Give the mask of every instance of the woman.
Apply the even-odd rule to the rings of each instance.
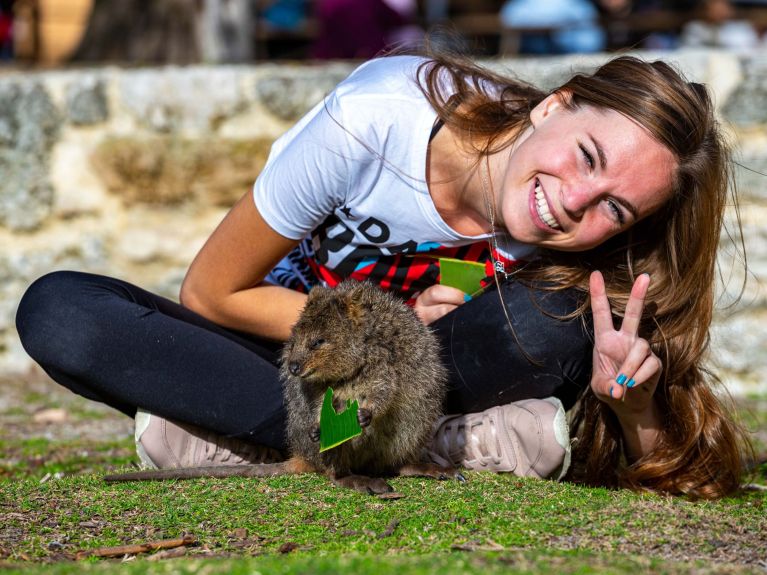
[[[53,378],[78,393],[107,403],[132,416],[138,408],[154,414],[137,418],[138,445],[148,463],[170,466],[209,459],[256,460],[270,453],[226,440],[232,437],[276,449],[283,448],[284,409],[274,361],[313,284],[350,277],[370,280],[401,294],[442,339],[451,380],[446,412],[464,414],[443,420],[429,449],[433,457],[457,464],[539,476],[558,476],[566,466],[568,442],[562,440],[562,403],[569,408],[581,394],[573,419],[577,440],[571,478],[592,484],[617,485],[713,498],[736,490],[741,476],[740,432],[712,393],[703,363],[713,305],[714,260],[728,187],[728,160],[704,86],[686,82],[666,64],[619,57],[589,76],[578,75],[548,95],[457,59],[396,56],[365,63],[276,143],[255,188],[235,205],[193,261],[181,290],[181,307],[118,280],[69,273],[48,275],[34,284],[21,302],[16,324],[26,349]],[[438,255],[494,263],[494,285],[477,298],[439,283]],[[610,309],[624,318],[616,331]],[[190,424],[221,434],[210,437]]]

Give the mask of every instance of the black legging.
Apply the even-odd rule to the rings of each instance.
[[[169,300],[120,280],[77,272],[54,272],[34,281],[20,302],[16,322],[24,348],[56,382],[87,398],[105,403],[132,417],[139,407],[167,418],[197,425],[227,436],[240,438],[284,450],[285,413],[277,366],[280,344],[222,327]],[[495,288],[465,304],[432,324],[442,343],[444,359],[450,373],[450,385],[445,408],[447,413],[474,412],[520,399],[558,396],[568,408],[588,383],[591,369],[591,337],[580,320],[562,321],[550,316],[563,316],[576,306],[576,293],[535,291],[511,281],[502,285],[503,297],[523,352],[511,332]]]

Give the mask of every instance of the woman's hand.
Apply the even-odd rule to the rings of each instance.
[[[438,284],[429,287],[419,294],[414,305],[414,309],[420,320],[426,325],[428,325],[437,320],[467,301],[464,292],[456,288]]]
[[[594,330],[593,366],[591,387],[597,398],[609,405],[618,418],[624,433],[628,454],[639,458],[653,447],[659,426],[659,420],[653,399],[662,371],[662,362],[652,351],[648,342],[637,335],[650,279],[648,274],[641,274],[634,283],[627,305],[623,321],[619,330],[615,330],[602,274],[597,271],[590,276],[590,291]]]

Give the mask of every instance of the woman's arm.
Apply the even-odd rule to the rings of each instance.
[[[186,307],[221,325],[283,342],[287,338],[305,303],[306,295],[286,288],[263,283],[263,279],[273,268],[299,242],[284,237],[271,229],[261,216],[253,200],[252,193],[248,192],[235,205],[209,238],[192,263],[181,288],[180,301]]]
[[[660,432],[661,421],[656,403],[652,401],[649,407],[644,411],[636,413],[620,411],[619,406],[612,406],[620,424],[624,440],[624,448],[627,458],[631,461],[636,461],[654,449]],[[634,391],[639,394],[644,388],[640,387]]]

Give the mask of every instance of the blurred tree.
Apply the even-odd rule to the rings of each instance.
[[[100,62],[107,61],[145,63],[165,63],[184,64],[198,62],[202,59],[201,32],[204,5],[202,0],[94,0],[89,22],[80,44],[72,56],[72,61],[87,62]]]
[[[252,60],[254,53],[254,47],[255,7],[252,0],[198,0],[202,5],[202,16],[199,21],[200,27],[200,38],[203,59],[208,62],[246,62]]]

